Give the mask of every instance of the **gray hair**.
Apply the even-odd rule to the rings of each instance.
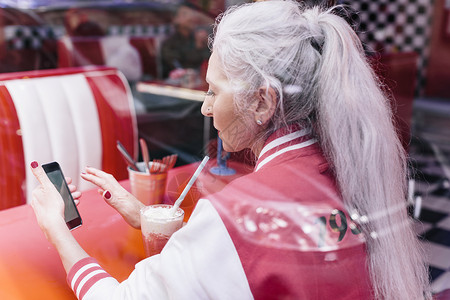
[[[286,125],[298,123],[302,126],[312,126],[325,154],[332,166],[340,191],[349,214],[365,217],[356,219],[367,239],[368,263],[376,299],[421,299],[429,297],[428,275],[419,242],[413,231],[406,210],[406,156],[395,130],[388,98],[382,92],[378,81],[366,59],[361,43],[355,33],[344,19],[333,13],[333,9],[326,9],[318,7],[306,8],[297,2],[290,1],[263,1],[231,8],[217,20],[212,48],[221,59],[224,71],[235,93],[235,105],[244,115],[250,96],[262,86],[271,87],[278,93],[277,109],[263,137]]]

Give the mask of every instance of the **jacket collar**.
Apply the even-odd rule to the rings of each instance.
[[[275,132],[268,138],[259,155],[258,160],[255,167],[255,172],[271,161],[275,158],[286,153],[291,151],[300,149],[311,145],[317,142],[317,139],[310,137],[311,132],[311,128],[305,128],[301,129],[296,125],[293,126],[285,127]]]

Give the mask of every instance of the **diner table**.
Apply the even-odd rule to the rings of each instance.
[[[201,86],[193,88],[184,87],[166,83],[161,81],[142,81],[137,83],[136,88],[139,92],[146,93],[168,97],[173,97],[186,100],[194,101],[203,102],[205,95],[205,87]]]
[[[21,299],[41,299],[52,300],[77,299],[66,282],[66,275],[57,252],[47,240],[38,225],[31,206],[28,204],[0,211],[0,299],[16,300]],[[136,263],[144,258],[144,250],[140,231],[129,226],[116,211],[103,201],[96,188],[83,193],[78,208],[83,220],[83,225],[72,232],[75,237],[88,254],[97,259],[107,272],[120,281],[126,279],[133,270]],[[207,164],[190,192],[183,202],[185,209],[191,211],[199,198],[220,191],[226,184],[239,177],[252,171],[253,167],[237,162],[229,162],[229,167],[236,169],[236,175],[222,176],[212,174],[209,169],[216,164],[216,159],[211,159]],[[190,177],[194,173],[200,162],[171,169],[168,173],[166,194],[164,199],[164,203],[173,203],[179,195]],[[120,182],[126,189],[130,191],[130,183],[128,179]]]

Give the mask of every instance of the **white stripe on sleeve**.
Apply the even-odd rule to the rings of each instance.
[[[78,279],[81,275],[82,273],[91,268],[96,267],[101,267],[96,263],[92,263],[88,264],[79,269],[74,276],[71,282],[71,287],[73,291],[75,288],[75,284]]]
[[[88,280],[95,276],[95,275],[103,273],[107,273],[102,269],[100,270],[96,270],[89,273],[80,281],[80,283],[77,288],[76,292],[77,298],[80,298],[80,294],[81,290]]]

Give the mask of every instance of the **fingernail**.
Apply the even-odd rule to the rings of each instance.
[[[105,191],[103,197],[107,200],[109,200],[111,197],[111,193],[109,191]]]
[[[31,166],[33,169],[38,167],[38,163],[36,161],[32,161],[34,162],[31,162]]]

